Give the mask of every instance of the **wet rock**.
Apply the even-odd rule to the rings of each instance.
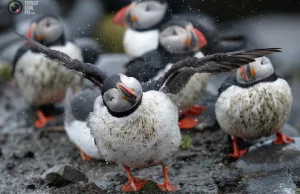
[[[64,164],[59,164],[61,165],[57,165],[47,170],[42,176],[43,179],[48,186],[54,186],[58,187],[67,185],[71,183],[75,183],[81,181],[86,182],[88,181],[88,177],[83,173],[76,168],[70,165]]]
[[[288,123],[284,124],[284,125],[281,131],[281,132],[290,137],[298,137],[300,136],[300,132],[294,127]],[[265,142],[265,141],[272,140],[276,139],[276,135],[274,134],[268,137],[263,137],[259,139],[251,141],[250,143],[253,145]]]
[[[13,165],[15,164],[10,162],[6,164],[6,169],[11,170],[13,169],[15,165]]]
[[[120,173],[113,172],[109,173],[106,173],[99,181],[95,182],[97,185],[99,187],[104,190],[108,193],[120,192],[121,191],[123,186],[125,185],[128,180],[126,175],[124,173]]]
[[[186,181],[181,181],[179,184],[181,188],[182,189],[173,193],[184,194],[197,194],[201,193],[206,194],[217,194],[218,192],[218,188],[213,179],[211,178],[206,179],[192,178],[187,178]]]
[[[179,152],[177,155],[177,160],[181,160],[186,161],[192,160],[193,158],[197,157],[197,153],[196,152],[192,152],[184,151],[183,152]]]
[[[35,156],[34,157],[34,152],[30,151],[27,151],[24,155],[23,157],[26,158],[34,158]]]
[[[53,194],[69,193],[76,194],[106,194],[106,192],[100,189],[95,183],[91,182],[81,182],[81,181],[74,184],[71,184],[67,186],[60,188],[54,189],[50,192]]]
[[[261,194],[270,193],[275,193],[282,194],[280,193],[289,194],[296,194],[297,190],[297,188],[293,181],[292,176],[285,170],[277,172],[270,172],[258,177],[256,176],[247,180],[246,182],[245,189],[245,193]]]
[[[300,138],[294,138],[295,143],[291,143],[286,145],[273,145],[271,140],[264,143],[265,144],[260,144],[250,147],[249,152],[238,160],[236,163],[237,167],[242,169],[245,172],[249,172],[272,171],[276,171],[283,168],[286,168],[290,170],[296,169],[300,167]]]
[[[241,170],[233,169],[225,169],[227,170],[222,170],[219,172],[214,174],[213,177],[214,180],[220,190],[224,192],[229,192],[235,189],[240,183],[243,176],[243,175]]]
[[[30,184],[26,186],[26,189],[35,190],[36,188],[37,187],[33,184]]]

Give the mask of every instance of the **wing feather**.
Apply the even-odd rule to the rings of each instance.
[[[187,83],[192,76],[196,73],[214,73],[227,72],[240,67],[247,64],[255,61],[255,58],[261,57],[275,52],[281,52],[280,48],[267,48],[265,49],[250,49],[232,52],[224,53],[218,53],[201,58],[191,57],[176,63],[167,71],[161,80],[162,82],[160,90],[166,93],[171,93],[175,94],[181,91]]]
[[[72,59],[71,57],[64,53],[56,50],[51,49],[35,41],[20,34],[16,32],[15,31],[16,34],[25,39],[37,49],[42,53],[46,56],[45,57],[49,59],[57,62],[67,68],[67,69],[75,71],[81,73],[83,77],[87,78],[88,79],[97,85],[101,87],[105,79],[106,81],[107,77],[108,76],[97,67],[91,64],[82,62],[77,59]]]

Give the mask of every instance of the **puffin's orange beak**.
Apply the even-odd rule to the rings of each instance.
[[[246,81],[248,80],[248,78],[246,74],[246,65],[245,65],[241,67],[240,70],[240,74],[242,78]]]
[[[240,74],[242,78],[246,81],[249,81],[250,79],[254,79],[256,75],[255,69],[253,68],[248,64],[243,66],[240,69]]]
[[[35,38],[33,37],[34,35],[35,29],[37,24],[36,23],[32,23],[29,28],[26,34],[26,37],[31,39]],[[32,44],[31,44],[27,41],[25,41],[25,44],[29,46],[32,46]]]
[[[198,40],[198,44],[197,47],[198,45],[198,50],[207,45],[207,41],[205,37],[202,32],[201,33],[198,29],[194,28],[192,30],[193,32],[196,36]]]
[[[29,28],[26,34],[26,38],[27,37],[32,39],[34,34],[35,29],[37,24],[36,23],[32,23]]]
[[[130,89],[127,87],[122,83],[117,83],[117,86],[120,91],[124,94],[126,99],[128,98],[132,100],[135,100],[137,97],[135,94],[133,89]]]
[[[128,5],[119,10],[115,16],[113,20],[114,23],[118,25],[124,26],[125,24],[126,15],[130,9],[132,5],[130,5],[132,4]]]

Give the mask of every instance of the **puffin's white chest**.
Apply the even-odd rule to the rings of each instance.
[[[90,156],[95,159],[102,159],[102,158],[99,153],[98,149],[95,144],[94,139],[91,134],[90,131],[90,129],[86,126],[86,122],[75,120],[74,120],[69,123],[65,122],[65,129],[70,140],[75,144],[84,152],[89,156]]]
[[[188,109],[200,98],[203,91],[206,87],[208,81],[211,75],[210,73],[195,73],[190,79],[184,88],[177,94],[167,94],[179,109],[180,111],[184,112]]]
[[[278,131],[279,131],[288,118],[290,113],[292,101],[292,96],[290,88],[287,82],[282,79],[278,79],[274,82],[265,82],[259,83],[249,88],[241,88],[237,86],[232,86],[223,92],[222,92],[217,101],[215,110],[217,119],[222,129],[231,135],[246,139],[254,139],[269,135]]]
[[[39,105],[58,102],[62,100],[65,94],[65,91],[68,86],[75,86],[80,84],[82,79],[78,75],[74,75],[73,73],[61,66],[56,62],[50,60],[46,58],[40,53],[35,53],[30,50],[21,56],[16,65],[15,78],[17,85],[27,101],[31,104],[35,105]],[[54,46],[50,48],[63,52],[67,54],[72,58],[81,60],[83,59],[81,51],[77,46],[72,43],[68,42],[65,46]]]
[[[159,30],[152,30],[141,32],[136,31],[128,28],[128,30],[127,28],[123,37],[123,44],[125,52],[125,53],[131,57],[137,57],[142,55],[149,51],[154,50],[158,47],[159,34]]]
[[[96,145],[103,156],[106,160],[115,162],[121,165],[126,165],[132,168],[136,168],[150,166],[164,161],[169,158],[172,153],[177,150],[181,139],[180,131],[178,125],[178,116],[177,109],[175,106],[165,94],[155,91],[150,91],[143,94],[143,99],[141,104],[135,112],[126,117],[119,118],[111,116],[108,112],[106,107],[101,104],[102,100],[101,96],[95,101],[99,104],[99,108],[92,113],[89,118],[88,125],[91,129],[91,132],[96,141]]]

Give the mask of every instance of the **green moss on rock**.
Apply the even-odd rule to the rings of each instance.
[[[188,135],[182,135],[181,142],[180,146],[178,147],[182,150],[187,150],[191,147],[192,143],[192,138]]]

